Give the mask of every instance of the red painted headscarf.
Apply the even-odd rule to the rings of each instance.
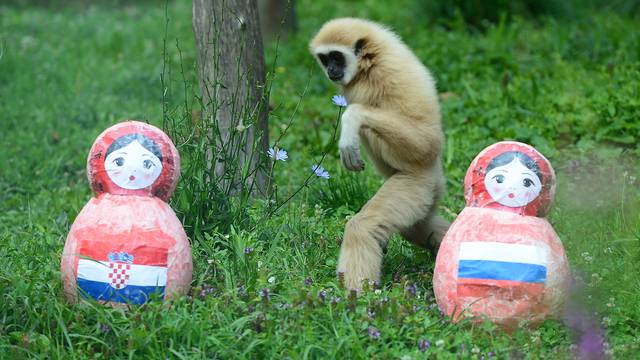
[[[87,174],[92,190],[98,195],[105,193],[123,195],[156,196],[164,201],[168,201],[174,191],[180,175],[180,158],[177,150],[168,136],[158,128],[148,124],[136,121],[125,121],[107,129],[97,137],[89,153],[87,161]],[[132,190],[120,187],[111,180],[105,169],[106,152],[115,140],[130,134],[138,134],[143,135],[152,140],[160,149],[162,157],[162,170],[157,179],[150,185],[144,188]]]
[[[465,177],[464,183],[466,206],[471,207],[489,208],[503,211],[512,212],[527,216],[545,217],[552,204],[554,198],[556,181],[554,171],[549,161],[539,152],[531,146],[526,144],[512,141],[504,141],[492,145],[486,148],[478,154],[471,164]],[[524,206],[518,207],[510,207],[501,204],[491,197],[486,188],[484,180],[487,172],[487,168],[493,159],[507,152],[518,152],[524,154],[533,159],[537,166],[541,177],[540,181],[542,186],[540,192],[536,198]]]

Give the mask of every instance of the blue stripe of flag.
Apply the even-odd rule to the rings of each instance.
[[[539,283],[545,283],[547,270],[545,266],[534,264],[519,263],[495,261],[483,260],[459,260],[458,278],[468,278],[502,280],[518,281],[522,282]]]
[[[88,297],[97,300],[135,304],[142,304],[149,300],[152,294],[157,294],[159,298],[164,298],[165,286],[138,286],[128,285],[121,289],[115,289],[109,285],[111,284],[78,278],[77,283],[81,293],[84,297]]]

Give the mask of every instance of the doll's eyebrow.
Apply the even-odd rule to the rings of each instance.
[[[508,171],[500,169],[495,170],[497,171],[504,172],[504,173],[508,173]]]

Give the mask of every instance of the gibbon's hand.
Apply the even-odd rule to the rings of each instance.
[[[359,147],[360,141],[359,131],[362,121],[362,116],[359,112],[356,104],[348,106],[341,119],[341,132],[339,142],[340,155],[342,162],[347,169],[353,171],[360,171],[364,170],[364,162],[361,160]]]

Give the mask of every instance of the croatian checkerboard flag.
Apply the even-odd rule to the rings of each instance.
[[[458,271],[458,294],[462,296],[482,296],[496,288],[502,288],[509,289],[513,295],[518,295],[513,292],[535,296],[542,294],[547,276],[548,250],[544,247],[531,245],[494,242],[462,242],[460,245]]]
[[[112,247],[104,244],[92,243],[81,247],[77,268],[77,283],[82,295],[98,300],[134,304],[142,304],[149,300],[152,294],[157,294],[159,298],[163,299],[167,278],[167,249],[153,247],[120,245],[115,252]]]

